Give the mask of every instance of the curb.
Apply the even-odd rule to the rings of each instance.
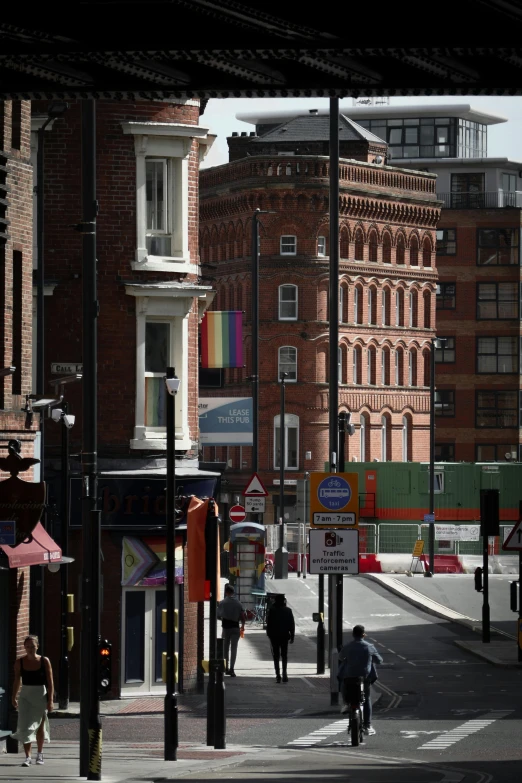
[[[507,662],[500,659],[486,651],[478,650],[468,643],[462,640],[455,640],[455,644],[460,648],[470,653],[475,656],[485,660],[495,666],[510,669],[518,669],[522,668],[522,663],[518,662]]]

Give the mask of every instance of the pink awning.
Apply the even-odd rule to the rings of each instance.
[[[25,541],[14,547],[3,545],[1,547],[7,556],[9,561],[9,567],[14,568],[35,565],[43,565],[62,560],[62,553],[61,549],[45,530],[40,521],[32,532],[32,540]]]

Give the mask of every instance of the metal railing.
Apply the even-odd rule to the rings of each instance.
[[[522,208],[522,192],[511,192],[499,190],[498,191],[478,192],[461,192],[437,193],[437,199],[443,201],[444,208],[449,209],[482,209],[511,207],[518,208]]]

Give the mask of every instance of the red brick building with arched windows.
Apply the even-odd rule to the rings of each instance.
[[[214,280],[218,292],[212,308],[245,310],[246,368],[220,371],[220,380],[201,374],[200,396],[246,397],[250,395],[251,353],[251,222],[254,209],[270,210],[260,217],[260,396],[259,469],[266,486],[277,495],[279,465],[280,371],[288,372],[284,426],[286,430],[285,466],[287,479],[303,477],[305,471],[323,470],[328,457],[328,364],[329,192],[328,117],[313,113],[276,120],[266,116],[255,119],[256,134],[229,137],[230,163],[200,172],[200,247],[203,272]],[[393,460],[427,460],[429,456],[429,349],[435,330],[436,263],[435,231],[440,212],[433,175],[386,166],[387,144],[344,116],[340,120],[340,227],[339,332],[340,410],[350,411],[357,433],[346,441],[346,461]],[[251,447],[203,447],[203,459],[228,461],[227,477],[232,491],[242,489],[251,467]],[[266,522],[272,518],[273,509],[267,507]]]

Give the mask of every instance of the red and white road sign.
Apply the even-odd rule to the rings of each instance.
[[[239,523],[244,521],[246,517],[246,513],[245,508],[241,505],[235,505],[230,508],[229,513],[229,517],[232,523]]]
[[[513,550],[518,551],[522,550],[522,520],[518,520],[504,542],[502,548],[508,551]]]
[[[246,497],[251,496],[256,497],[262,496],[267,497],[268,493],[258,474],[254,472],[251,477],[247,486],[242,494]]]

